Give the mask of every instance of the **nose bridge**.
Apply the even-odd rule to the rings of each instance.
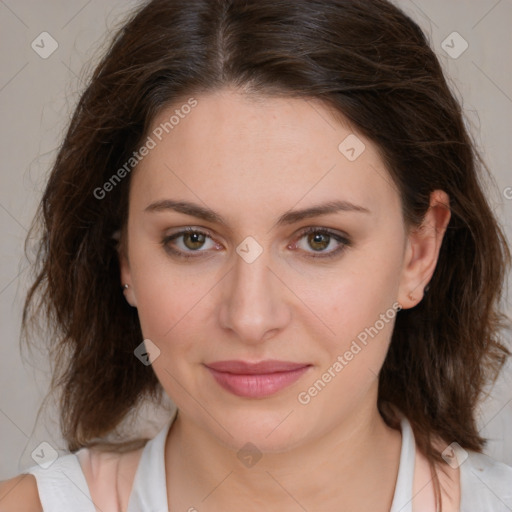
[[[282,285],[271,269],[272,264],[269,250],[263,248],[255,240],[249,237],[238,246],[233,269],[231,273],[229,289],[222,305],[221,319],[223,327],[231,329],[236,332],[239,338],[247,342],[257,342],[263,339],[267,332],[283,327],[287,319],[286,306],[281,295],[282,291]]]

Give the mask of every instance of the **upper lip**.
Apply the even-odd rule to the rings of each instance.
[[[206,364],[206,366],[217,371],[236,374],[265,374],[279,372],[291,371],[308,366],[308,363],[300,363],[276,360],[266,360],[252,363],[240,360],[229,360],[225,361],[220,361]]]

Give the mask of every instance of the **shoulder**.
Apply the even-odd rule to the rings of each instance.
[[[512,466],[508,465],[493,458],[485,454],[471,451],[468,451],[468,459],[471,467],[475,476],[488,476],[499,482],[504,481],[510,484],[512,481]]]
[[[480,508],[492,510],[510,510],[512,507],[512,467],[504,463],[500,462],[485,454],[471,451],[467,451],[467,456],[460,466],[461,476],[461,488],[462,510],[471,512]]]
[[[77,452],[60,458],[61,465],[65,465],[65,461],[77,460],[78,464],[92,499],[96,506],[101,510],[126,510],[127,508],[135,475],[144,446],[135,449],[119,453],[99,448],[83,448]],[[46,502],[53,503],[57,495],[53,485],[57,470],[53,467],[53,471],[47,470],[41,471],[36,467],[31,468],[36,474],[24,473],[5,481],[0,481],[0,512],[44,512],[42,501],[44,496],[40,497],[38,486],[38,478],[45,478],[40,482],[46,492]],[[66,498],[71,493],[66,492]]]
[[[41,512],[43,511],[38,492],[36,478],[30,474],[22,474],[8,480],[0,481],[0,512]]]
[[[124,511],[127,507],[135,475],[144,448],[143,446],[137,449],[120,453],[105,450],[98,447],[88,448],[83,448],[76,453],[94,503],[102,509],[115,509],[119,507]]]

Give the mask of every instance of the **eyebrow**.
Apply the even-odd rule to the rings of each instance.
[[[348,212],[371,213],[369,209],[344,200],[335,200],[325,203],[316,205],[300,210],[292,210],[287,212],[280,216],[276,224],[278,226],[289,225],[300,221],[304,219],[324,215],[340,212]],[[164,199],[152,203],[145,208],[144,212],[160,212],[170,210],[199,218],[206,221],[223,225],[227,225],[227,223],[221,215],[207,207],[202,206],[188,201],[179,201],[168,199]]]

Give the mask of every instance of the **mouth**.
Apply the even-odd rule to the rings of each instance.
[[[271,360],[254,363],[243,361],[222,361],[204,364],[217,383],[224,389],[237,396],[248,398],[264,398],[272,395],[296,382],[312,365],[307,363],[299,363]]]

